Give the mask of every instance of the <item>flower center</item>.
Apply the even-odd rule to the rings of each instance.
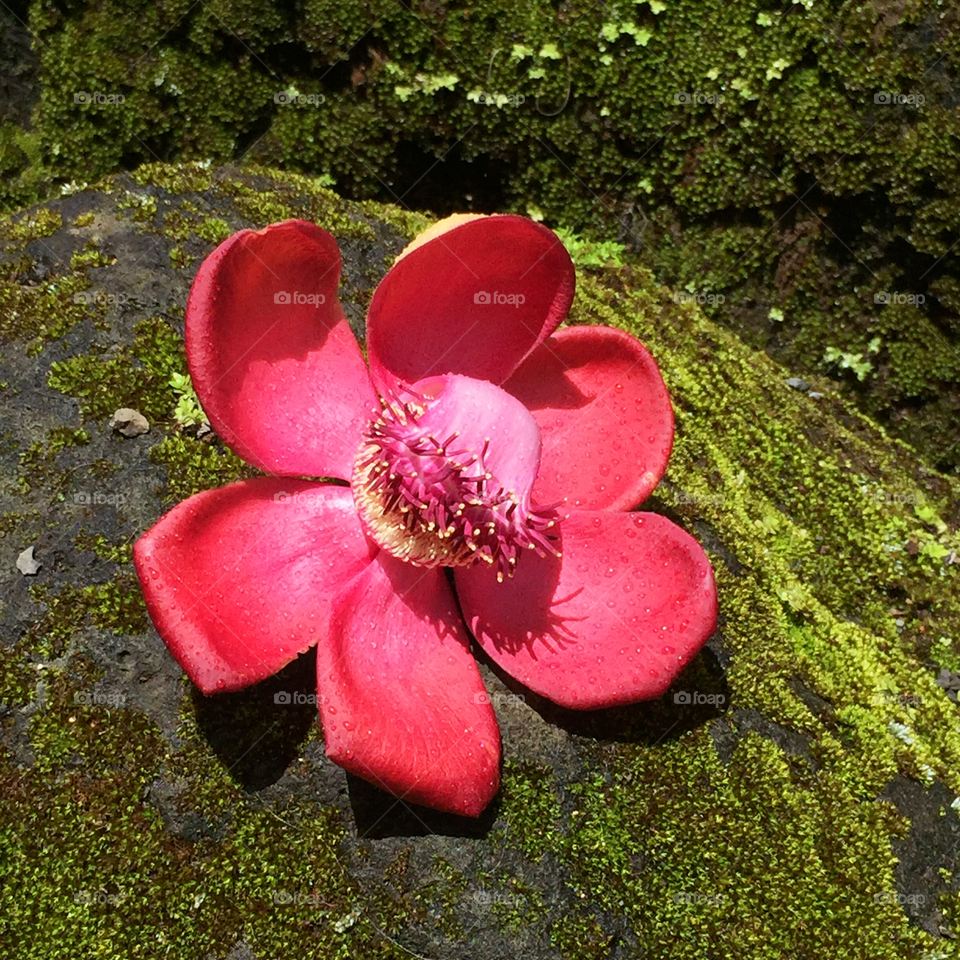
[[[482,562],[496,566],[499,580],[513,575],[523,548],[560,556],[552,542],[558,539],[552,529],[560,522],[553,506],[533,509],[529,504],[529,490],[506,489],[491,469],[491,437],[472,442],[458,430],[437,432],[437,418],[425,417],[431,407],[431,397],[414,392],[412,400],[386,402],[382,415],[368,425],[356,458],[352,486],[358,512],[374,542],[395,556],[418,567],[467,566]]]

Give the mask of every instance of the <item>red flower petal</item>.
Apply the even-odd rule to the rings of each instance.
[[[560,525],[563,559],[524,555],[513,578],[500,583],[486,567],[459,568],[455,572],[457,591],[467,623],[486,651],[501,667],[532,690],[570,709],[595,709],[659,697],[712,634],[718,611],[712,567],[696,540],[666,518],[650,513],[612,514],[604,512],[575,512]]]
[[[402,799],[452,813],[478,817],[499,788],[500,735],[455,602],[441,571],[407,565],[382,552],[336,603],[329,641],[319,644],[317,656],[318,678],[327,755],[343,768]]]
[[[532,496],[535,503],[552,503],[566,496],[570,505],[580,509],[628,510],[644,500],[657,485],[665,469],[672,447],[674,427],[672,407],[657,364],[641,343],[627,333],[607,327],[571,327],[558,332],[538,348],[502,386],[530,408],[540,427],[542,439],[541,466]]]
[[[336,298],[342,260],[334,238],[310,222],[291,220],[257,231],[243,230],[223,242],[202,264],[191,289],[186,312],[186,346],[188,362],[197,393],[213,427],[237,454],[264,471],[280,474],[350,478],[362,428],[379,409],[359,348]],[[323,303],[276,302],[280,295],[323,298]]]
[[[550,230],[526,218],[507,215],[480,218],[458,225],[405,254],[388,272],[376,291],[367,317],[367,345],[372,378],[383,396],[389,394],[433,374],[456,373],[501,384],[533,348],[542,341],[564,320],[572,301],[575,282],[574,268],[566,249]],[[497,296],[514,297],[514,303],[482,302],[484,293],[492,302]]]
[[[134,560],[150,616],[178,663],[204,693],[238,690],[272,675],[324,636],[332,595],[369,564],[373,549],[362,533],[349,488],[289,479],[258,478],[203,492],[177,505],[135,543]]]

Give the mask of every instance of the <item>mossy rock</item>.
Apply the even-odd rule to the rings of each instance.
[[[674,402],[678,434],[667,475],[643,508],[666,514],[701,539],[717,570],[721,613],[719,631],[662,700],[581,715],[542,702],[480,657],[483,675],[496,699],[506,755],[502,792],[481,819],[470,822],[411,808],[350,777],[326,760],[313,708],[275,704],[278,690],[313,692],[312,656],[303,656],[275,678],[242,693],[204,698],[190,686],[149,624],[130,562],[130,545],[172,502],[253,472],[197,426],[185,377],[181,316],[199,260],[228,232],[292,216],[311,218],[336,235],[345,257],[342,297],[357,334],[373,289],[395,254],[428,220],[399,208],[345,201],[316,180],[271,171],[194,165],[146,167],[0,220],[2,242],[0,400],[4,475],[0,489],[0,706],[5,754],[0,773],[0,941],[22,958],[403,958],[653,958],[930,960],[957,956],[960,712],[949,683],[960,679],[959,482],[928,467],[819,379],[803,391],[785,384],[790,373],[660,285],[641,264],[594,267],[596,247],[570,240],[580,267],[571,322],[611,324],[637,334],[659,361]],[[150,433],[127,440],[108,429],[112,410],[130,406],[150,417]],[[42,567],[34,578],[17,572],[16,557],[31,544]]]
[[[633,248],[662,283],[702,299],[708,314],[798,372],[832,376],[868,412],[940,469],[960,467],[960,172],[955,145],[960,132],[960,19],[939,0],[894,4],[839,0],[805,0],[775,11],[766,0],[707,5],[695,0],[595,3],[590,0],[478,0],[462,6],[429,0],[308,0],[302,4],[117,0],[51,4],[33,0],[27,28],[10,18],[9,36],[34,37],[39,76],[0,128],[0,203],[15,208],[56,190],[158,159],[266,163],[289,170],[332,177],[342,195],[386,200],[442,213],[466,207],[536,213],[600,240],[616,240]],[[14,69],[34,70],[25,53]]]

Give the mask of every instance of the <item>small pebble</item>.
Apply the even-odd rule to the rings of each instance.
[[[807,395],[812,399],[818,400],[822,398],[822,394],[816,391],[812,391]]]
[[[787,385],[794,389],[801,391],[809,391],[811,386],[808,382],[801,378],[791,377],[785,381]]]
[[[32,545],[20,553],[17,559],[16,564],[19,571],[26,576],[35,576],[43,565],[34,558],[34,550],[36,548]]]
[[[110,422],[111,428],[127,437],[134,437],[148,433],[151,425],[142,414],[132,408],[121,408],[114,413]]]

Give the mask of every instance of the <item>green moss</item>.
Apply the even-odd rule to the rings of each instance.
[[[174,434],[151,448],[150,455],[151,460],[166,467],[168,477],[164,495],[172,502],[178,502],[200,491],[257,475],[258,471],[251,467],[229,450],[208,444],[182,434]]]
[[[35,356],[41,349],[45,341],[59,338],[87,317],[103,316],[106,308],[96,303],[92,312],[81,295],[89,286],[89,282],[80,272],[73,275],[46,280],[34,286],[24,286],[17,282],[18,277],[0,279],[0,342],[11,340],[27,341],[28,353]]]
[[[557,947],[563,960],[602,960],[610,956],[610,936],[606,935],[596,919],[575,913],[562,916],[551,930],[550,941],[553,946]]]
[[[42,517],[39,511],[12,511],[0,516],[0,538],[15,535],[30,527],[37,526],[41,523]]]
[[[111,563],[120,564],[128,564],[132,562],[132,544],[114,544],[101,534],[92,534],[84,530],[80,530],[73,539],[74,545],[80,550],[94,554],[101,559]]]
[[[79,215],[75,218],[72,224],[73,227],[79,229],[92,225],[95,219],[96,214],[91,211]]]
[[[547,836],[558,829],[560,821],[560,809],[554,779],[550,771],[527,765],[506,764],[501,795],[502,808],[501,813],[506,825],[505,840],[535,862],[540,860],[547,847]]]
[[[603,6],[560,7],[548,0],[480,0],[467,8],[413,11],[378,1],[360,6],[341,0],[310,0],[291,14],[280,3],[261,4],[250,22],[178,6],[176,18],[125,0],[111,0],[106,8],[53,12],[33,2],[30,22],[41,50],[42,94],[30,135],[8,123],[0,127],[0,170],[10,171],[8,204],[62,180],[90,180],[139,161],[134,177],[145,186],[198,197],[212,188],[211,161],[279,165],[289,173],[309,173],[357,198],[409,199],[409,187],[437,184],[436,202],[451,206],[482,183],[466,163],[494,165],[501,180],[491,206],[536,212],[589,238],[597,266],[619,258],[603,244],[626,244],[675,289],[717,296],[709,312],[797,370],[835,375],[866,410],[884,418],[932,462],[956,466],[960,403],[956,395],[960,256],[953,242],[960,201],[951,145],[960,125],[941,77],[957,73],[960,51],[942,20],[940,0],[920,0],[893,12],[845,0],[800,4],[789,17],[769,11],[764,0],[704,9],[695,0],[635,5],[630,11]],[[303,203],[255,189],[239,200],[248,220],[266,222],[303,214]],[[882,326],[884,347],[860,381],[823,360],[828,346],[855,357]],[[127,98],[118,105],[74,102],[79,83]],[[907,309],[875,299],[880,293],[923,296],[925,302]],[[924,97],[923,104],[883,102],[881,85],[890,95]],[[186,267],[196,255],[178,243],[172,262]],[[300,105],[276,99],[285,92],[313,98]],[[175,169],[154,162],[157,155],[187,162]],[[223,229],[201,226],[199,234],[214,242]],[[468,178],[461,192],[448,187],[458,174]],[[783,323],[769,323],[770,307],[783,311]]]
[[[68,585],[55,594],[49,586],[34,584],[30,589],[32,599],[46,607],[46,613],[26,630],[22,644],[22,650],[32,656],[47,659],[55,659],[63,655],[70,641],[86,622],[102,630],[108,630],[117,634],[135,634],[144,632],[147,624],[145,603],[135,576],[129,571],[118,571],[112,580],[83,587]]]
[[[62,227],[62,218],[59,212],[43,207],[19,215],[7,217],[0,219],[0,238],[22,245],[52,235]]]
[[[140,410],[150,421],[170,418],[177,400],[169,382],[174,375],[185,375],[186,364],[181,337],[164,318],[156,317],[136,323],[132,345],[109,350],[95,346],[91,352],[52,364],[48,382],[50,386],[80,400],[83,416],[97,420],[108,418],[119,407],[129,407]]]
[[[456,915],[456,908],[467,885],[466,878],[444,858],[439,856],[434,858],[433,866],[437,879],[424,884],[422,888],[414,894],[414,899],[424,907],[431,905],[431,918],[447,939],[454,940],[464,940],[464,931],[462,925]]]
[[[47,442],[37,441],[21,454],[20,460],[21,474],[17,481],[22,492],[27,492],[44,485],[59,493],[69,481],[69,475],[61,469],[57,462],[59,454],[66,449],[89,444],[91,439],[89,434],[86,430],[63,427],[57,427],[48,432]]]
[[[223,220],[219,218],[212,218],[203,222],[196,230],[197,235],[208,242],[216,244],[227,238],[233,232],[227,223]]]
[[[89,267],[102,267],[110,264],[110,259],[98,249],[94,246],[93,248],[75,252],[72,256],[70,265],[72,270],[82,270]]]
[[[172,166],[159,163],[146,163],[139,166],[131,175],[136,182],[144,186],[154,186],[172,194],[179,195],[205,192],[210,189],[213,181],[209,169],[209,163],[196,162]]]

